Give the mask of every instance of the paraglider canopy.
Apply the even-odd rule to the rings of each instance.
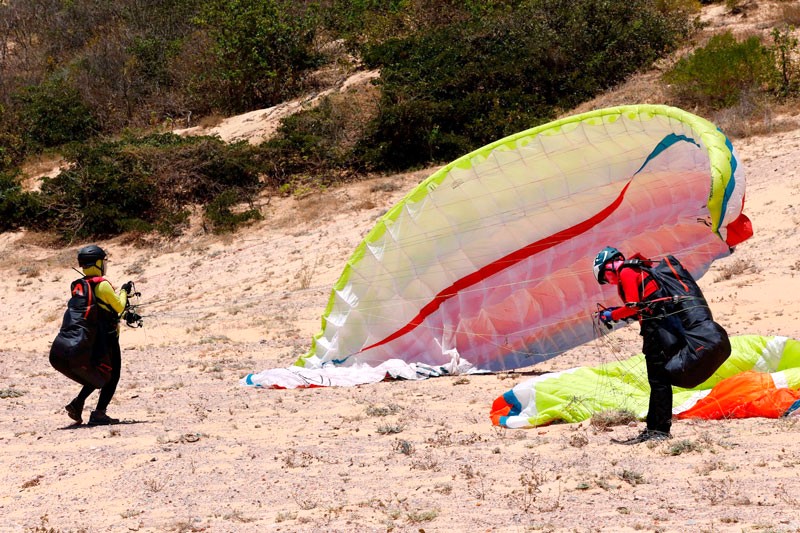
[[[698,278],[715,259],[729,255],[734,246],[752,234],[744,214],[745,178],[730,141],[711,122],[676,108],[651,104],[609,108],[572,116],[510,136],[462,157],[432,174],[385,214],[350,257],[330,296],[319,333],[297,365],[311,368],[329,364],[374,366],[391,359],[437,366],[466,361],[478,369],[494,371],[529,366],[595,338],[591,312],[596,302],[613,302],[613,287],[597,285],[592,264],[596,252],[611,242],[624,254],[635,252],[654,259],[673,253]]]

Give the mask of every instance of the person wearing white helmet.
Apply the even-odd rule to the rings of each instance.
[[[98,310],[97,329],[92,353],[106,355],[110,365],[110,377],[100,390],[97,405],[90,415],[88,425],[106,425],[119,423],[118,419],[107,416],[106,410],[114,395],[120,378],[121,366],[121,353],[119,341],[120,318],[126,309],[129,296],[132,290],[132,282],[124,283],[119,291],[115,291],[110,282],[104,278],[108,264],[107,253],[95,244],[82,247],[78,252],[78,262],[84,274],[84,278],[92,288]],[[78,423],[83,423],[82,413],[85,401],[96,388],[85,384],[78,394],[65,408],[69,418]]]

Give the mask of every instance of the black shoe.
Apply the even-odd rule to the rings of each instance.
[[[82,411],[84,406],[83,402],[80,402],[76,399],[65,406],[65,410],[70,418],[71,419],[78,424],[82,424]]]
[[[105,425],[112,425],[120,423],[119,419],[112,418],[107,415],[104,411],[98,411],[96,410],[91,413],[89,418],[88,425],[92,426]]]
[[[631,445],[649,441],[664,441],[672,438],[671,433],[654,430],[645,429],[639,434],[628,439],[623,440],[611,439],[611,442],[624,445]]]

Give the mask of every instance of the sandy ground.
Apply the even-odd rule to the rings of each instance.
[[[214,237],[193,229],[178,241],[135,247],[118,239],[100,244],[111,252],[110,279],[118,284],[132,278],[143,295],[145,328],[123,330],[123,379],[109,411],[126,423],[111,427],[71,426],[62,409],[79,388],[49,367],[46,353],[61,320],[76,247],[53,249],[40,246],[36,236],[19,233],[0,235],[0,306],[0,437],[3,465],[0,481],[0,531],[478,531],[625,531],[800,531],[799,426],[792,421],[760,419],[675,423],[674,439],[692,443],[691,450],[675,455],[669,444],[629,448],[612,445],[609,438],[633,433],[633,427],[598,434],[587,424],[560,425],[530,430],[500,430],[491,426],[487,415],[493,399],[535,372],[597,362],[638,352],[639,341],[634,328],[569,352],[527,372],[410,382],[390,382],[350,389],[258,390],[237,385],[244,374],[291,364],[307,347],[332,286],[351,251],[386,208],[428,173],[420,173],[381,179],[302,198],[264,198],[265,221],[232,237]],[[800,339],[799,205],[799,130],[740,141],[736,146],[748,170],[748,209],[757,233],[730,258],[718,262],[700,282],[718,318],[731,334],[779,334]],[[716,281],[732,261],[745,261],[749,268],[728,280]]]
[[[204,531],[219,532],[257,531],[580,531],[800,531],[800,422],[762,419],[675,422],[672,442],[624,448],[610,443],[611,438],[631,435],[643,426],[596,433],[588,424],[566,424],[528,430],[505,430],[492,427],[488,417],[492,400],[532,374],[633,355],[641,348],[634,327],[567,353],[533,369],[504,374],[377,384],[354,388],[263,390],[241,387],[237,382],[247,373],[289,365],[305,351],[345,260],[378,218],[430,170],[366,182],[300,198],[263,198],[264,220],[232,237],[205,235],[197,224],[178,241],[132,244],[121,238],[99,243],[111,253],[110,279],[118,285],[132,278],[142,295],[145,328],[123,330],[123,376],[109,413],[125,422],[111,427],[72,426],[62,408],[80,388],[49,367],[47,353],[63,314],[77,246],[55,249],[42,245],[42,236],[19,233],[0,235],[0,532]],[[800,128],[734,142],[748,173],[747,213],[754,222],[755,236],[699,280],[718,320],[731,334],[783,335],[800,339],[800,154]],[[721,277],[734,261],[743,261],[743,271],[724,281]],[[84,417],[97,399],[91,396]]]

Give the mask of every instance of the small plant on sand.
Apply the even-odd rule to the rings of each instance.
[[[414,445],[410,442],[406,440],[402,439],[398,439],[393,446],[394,451],[401,454],[409,456],[413,454],[415,450]]]
[[[416,524],[424,522],[428,522],[432,521],[437,518],[439,513],[438,510],[428,510],[424,511],[414,511],[408,512],[406,516],[409,523]]]
[[[435,457],[432,453],[428,452],[420,456],[413,460],[411,465],[411,469],[415,469],[427,471],[441,471],[441,465],[438,458]]]
[[[702,483],[699,490],[695,491],[700,499],[707,501],[712,506],[721,503],[729,498],[733,488],[733,481],[729,476],[728,478],[716,480],[712,480],[708,482]]]
[[[402,410],[402,407],[396,404],[391,404],[384,406],[380,406],[372,404],[367,407],[365,411],[367,416],[374,417],[382,417],[391,415],[396,414]]]
[[[715,277],[714,282],[717,282],[729,280],[736,276],[744,274],[748,272],[752,273],[756,273],[761,270],[754,264],[752,260],[744,258],[737,258],[723,266],[719,274]]]
[[[486,474],[473,468],[471,464],[466,464],[458,468],[467,481],[467,489],[470,495],[479,500],[484,500],[486,497],[486,484],[485,482]]]
[[[280,512],[276,515],[275,522],[278,523],[283,522],[289,520],[295,520],[297,517],[297,512]]]
[[[400,424],[386,424],[382,425],[379,425],[376,431],[380,434],[385,435],[396,434],[401,432],[405,429],[404,425]]]
[[[151,493],[157,493],[161,491],[166,485],[166,480],[160,480],[156,478],[150,478],[144,481],[145,486]]]
[[[307,494],[298,487],[294,487],[291,492],[291,497],[300,508],[302,510],[309,510],[313,509],[317,507],[317,498],[313,495]]]
[[[300,270],[296,273],[295,277],[299,282],[299,287],[302,291],[310,287],[316,273],[316,269],[320,262],[318,258],[312,263],[303,262]]]
[[[681,439],[670,443],[666,452],[669,455],[675,456],[694,451],[699,451],[704,447],[697,442],[686,439]]]
[[[628,425],[637,421],[637,417],[632,411],[624,409],[610,409],[593,414],[590,421],[590,425],[598,431],[606,431],[609,427]]]
[[[643,474],[639,472],[624,469],[619,475],[620,479],[634,486],[640,484],[645,483]]]

